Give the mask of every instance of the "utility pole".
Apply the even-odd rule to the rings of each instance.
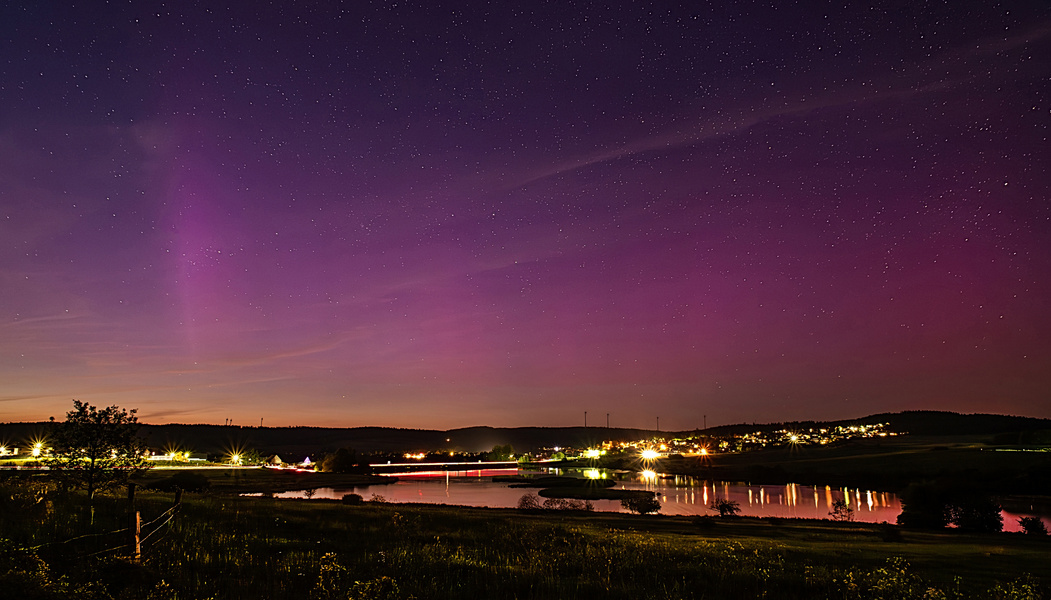
[[[706,415],[703,416],[704,427],[705,431],[707,429],[706,420]]]
[[[659,416],[657,416],[656,419],[656,429],[659,434],[660,431],[659,420]]]
[[[584,411],[584,427],[587,428],[587,411]]]
[[[609,429],[610,427],[609,423],[609,419],[610,413],[606,413],[606,428]]]

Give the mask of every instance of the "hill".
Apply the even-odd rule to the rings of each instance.
[[[972,435],[1020,434],[1051,429],[1051,419],[978,413],[974,414],[963,414],[945,411],[905,411],[897,413],[879,413],[860,418],[835,421],[803,421],[761,424],[737,424],[709,428],[703,432],[714,436],[786,429],[824,428],[879,423],[886,423],[888,430],[899,434],[956,436]]]
[[[250,427],[200,424],[196,425],[176,424],[158,425],[142,424],[140,432],[154,450],[185,450],[200,454],[223,454],[235,450],[254,449],[265,455],[277,454],[289,460],[326,453],[345,447],[367,452],[390,452],[449,451],[473,453],[488,451],[497,445],[511,445],[519,452],[556,447],[586,447],[608,439],[628,441],[652,437],[656,432],[636,429],[567,427],[563,428],[523,427],[517,428],[472,427],[448,430],[433,430],[368,427],[344,428],[309,427]],[[0,440],[8,446],[26,448],[36,439],[46,439],[56,422],[0,424]]]
[[[143,425],[141,430],[149,445],[156,450],[179,449],[205,454],[220,454],[234,450],[253,449],[265,454],[278,454],[290,460],[304,456],[322,454],[345,446],[366,452],[387,452],[396,453],[426,451],[484,452],[498,445],[512,445],[518,452],[557,447],[587,447],[604,440],[627,441],[656,437],[681,437],[699,434],[717,436],[749,432],[830,427],[857,424],[888,423],[888,430],[898,433],[927,436],[985,436],[1002,444],[1045,443],[1051,428],[1051,419],[987,414],[964,414],[935,411],[908,411],[899,413],[882,413],[856,419],[826,422],[813,421],[761,424],[743,424],[713,427],[703,431],[671,432],[624,428],[580,427],[547,428],[541,427],[500,428],[480,426],[447,430],[435,430],[370,427],[340,428],[314,427],[251,427],[198,424]],[[32,439],[46,438],[56,423],[0,423],[0,443],[25,448]]]

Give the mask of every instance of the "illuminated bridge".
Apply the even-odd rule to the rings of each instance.
[[[469,473],[496,470],[518,469],[518,461],[476,461],[474,462],[417,462],[395,463],[375,463],[368,465],[378,474],[415,473],[432,472],[446,472]]]

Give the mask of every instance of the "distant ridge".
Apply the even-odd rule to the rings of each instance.
[[[141,431],[151,448],[162,450],[169,447],[199,453],[216,454],[245,449],[253,449],[266,454],[278,454],[287,460],[299,460],[304,456],[321,454],[345,447],[365,452],[397,453],[423,451],[484,452],[498,445],[512,445],[518,452],[557,447],[588,447],[604,440],[629,441],[655,437],[681,437],[698,434],[715,436],[784,429],[804,429],[878,423],[887,423],[889,431],[919,435],[985,435],[1014,434],[1016,438],[1027,432],[1051,429],[1051,419],[989,414],[963,414],[945,411],[919,411],[880,413],[860,418],[834,421],[800,421],[779,423],[726,425],[700,430],[673,432],[623,428],[586,427],[532,427],[500,428],[481,426],[453,429],[447,431],[380,427],[330,428],[326,427],[260,427],[199,424],[142,425]],[[11,446],[24,445],[29,439],[46,435],[55,422],[0,424],[0,440]]]
[[[519,452],[547,448],[569,446],[579,448],[597,444],[604,440],[628,441],[651,437],[657,432],[629,428],[579,427],[545,428],[539,427],[499,428],[480,426],[447,430],[432,430],[377,427],[334,428],[320,427],[269,427],[171,424],[161,425],[142,424],[140,432],[152,449],[159,450],[169,448],[207,454],[229,453],[234,450],[253,449],[268,454],[277,454],[288,460],[300,460],[305,456],[333,451],[344,447],[366,452],[387,452],[450,451],[474,453],[488,451],[497,445],[511,445]],[[29,439],[45,436],[56,422],[0,424],[0,439],[13,446],[23,445]]]
[[[965,414],[945,411],[917,410],[894,413],[879,413],[860,418],[834,421],[803,421],[761,424],[738,424],[710,428],[704,432],[714,436],[763,430],[816,428],[881,423],[886,423],[891,432],[921,435],[974,435],[1010,433],[1047,429],[1051,429],[1051,419],[981,413]]]

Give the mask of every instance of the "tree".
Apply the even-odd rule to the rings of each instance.
[[[335,453],[327,455],[321,462],[320,467],[322,472],[339,473],[367,473],[371,470],[366,463],[363,464],[359,459],[356,450],[349,448],[340,448]]]
[[[962,531],[995,533],[1002,531],[1003,521],[1000,504],[990,497],[981,494],[974,493],[953,499],[948,505],[949,522]]]
[[[488,454],[488,460],[493,461],[507,461],[514,460],[515,450],[511,444],[504,445],[495,445]]]
[[[939,482],[926,482],[910,484],[901,494],[902,510],[897,519],[898,524],[911,528],[941,529],[951,524],[961,531],[978,532],[998,532],[1002,530],[1003,523],[1000,505],[992,498],[975,490],[968,482],[960,480],[950,480]]]
[[[709,508],[718,511],[720,516],[724,518],[737,516],[741,509],[738,502],[728,499],[717,498],[712,503]]]
[[[901,494],[902,511],[897,518],[897,523],[907,528],[920,529],[942,529],[948,524],[950,515],[948,511],[945,492],[938,486],[931,482],[913,482]]]
[[[538,496],[531,493],[521,496],[517,506],[519,510],[539,510],[541,507],[541,503]]]
[[[58,425],[54,439],[55,454],[48,461],[49,466],[77,487],[86,489],[89,499],[93,499],[97,492],[125,485],[130,477],[150,467],[145,457],[146,446],[144,440],[137,436],[138,424],[135,408],[129,411],[115,406],[99,409],[85,402],[73,400],[74,408],[66,414],[66,420]]]
[[[1040,518],[1035,516],[1029,516],[1018,519],[1018,522],[1025,534],[1046,536],[1048,533],[1046,526]]]
[[[661,508],[661,504],[654,494],[641,494],[621,499],[621,503],[622,507],[640,515],[659,512]]]
[[[829,514],[836,521],[854,521],[854,511],[845,500],[841,499],[833,502],[832,509]]]

